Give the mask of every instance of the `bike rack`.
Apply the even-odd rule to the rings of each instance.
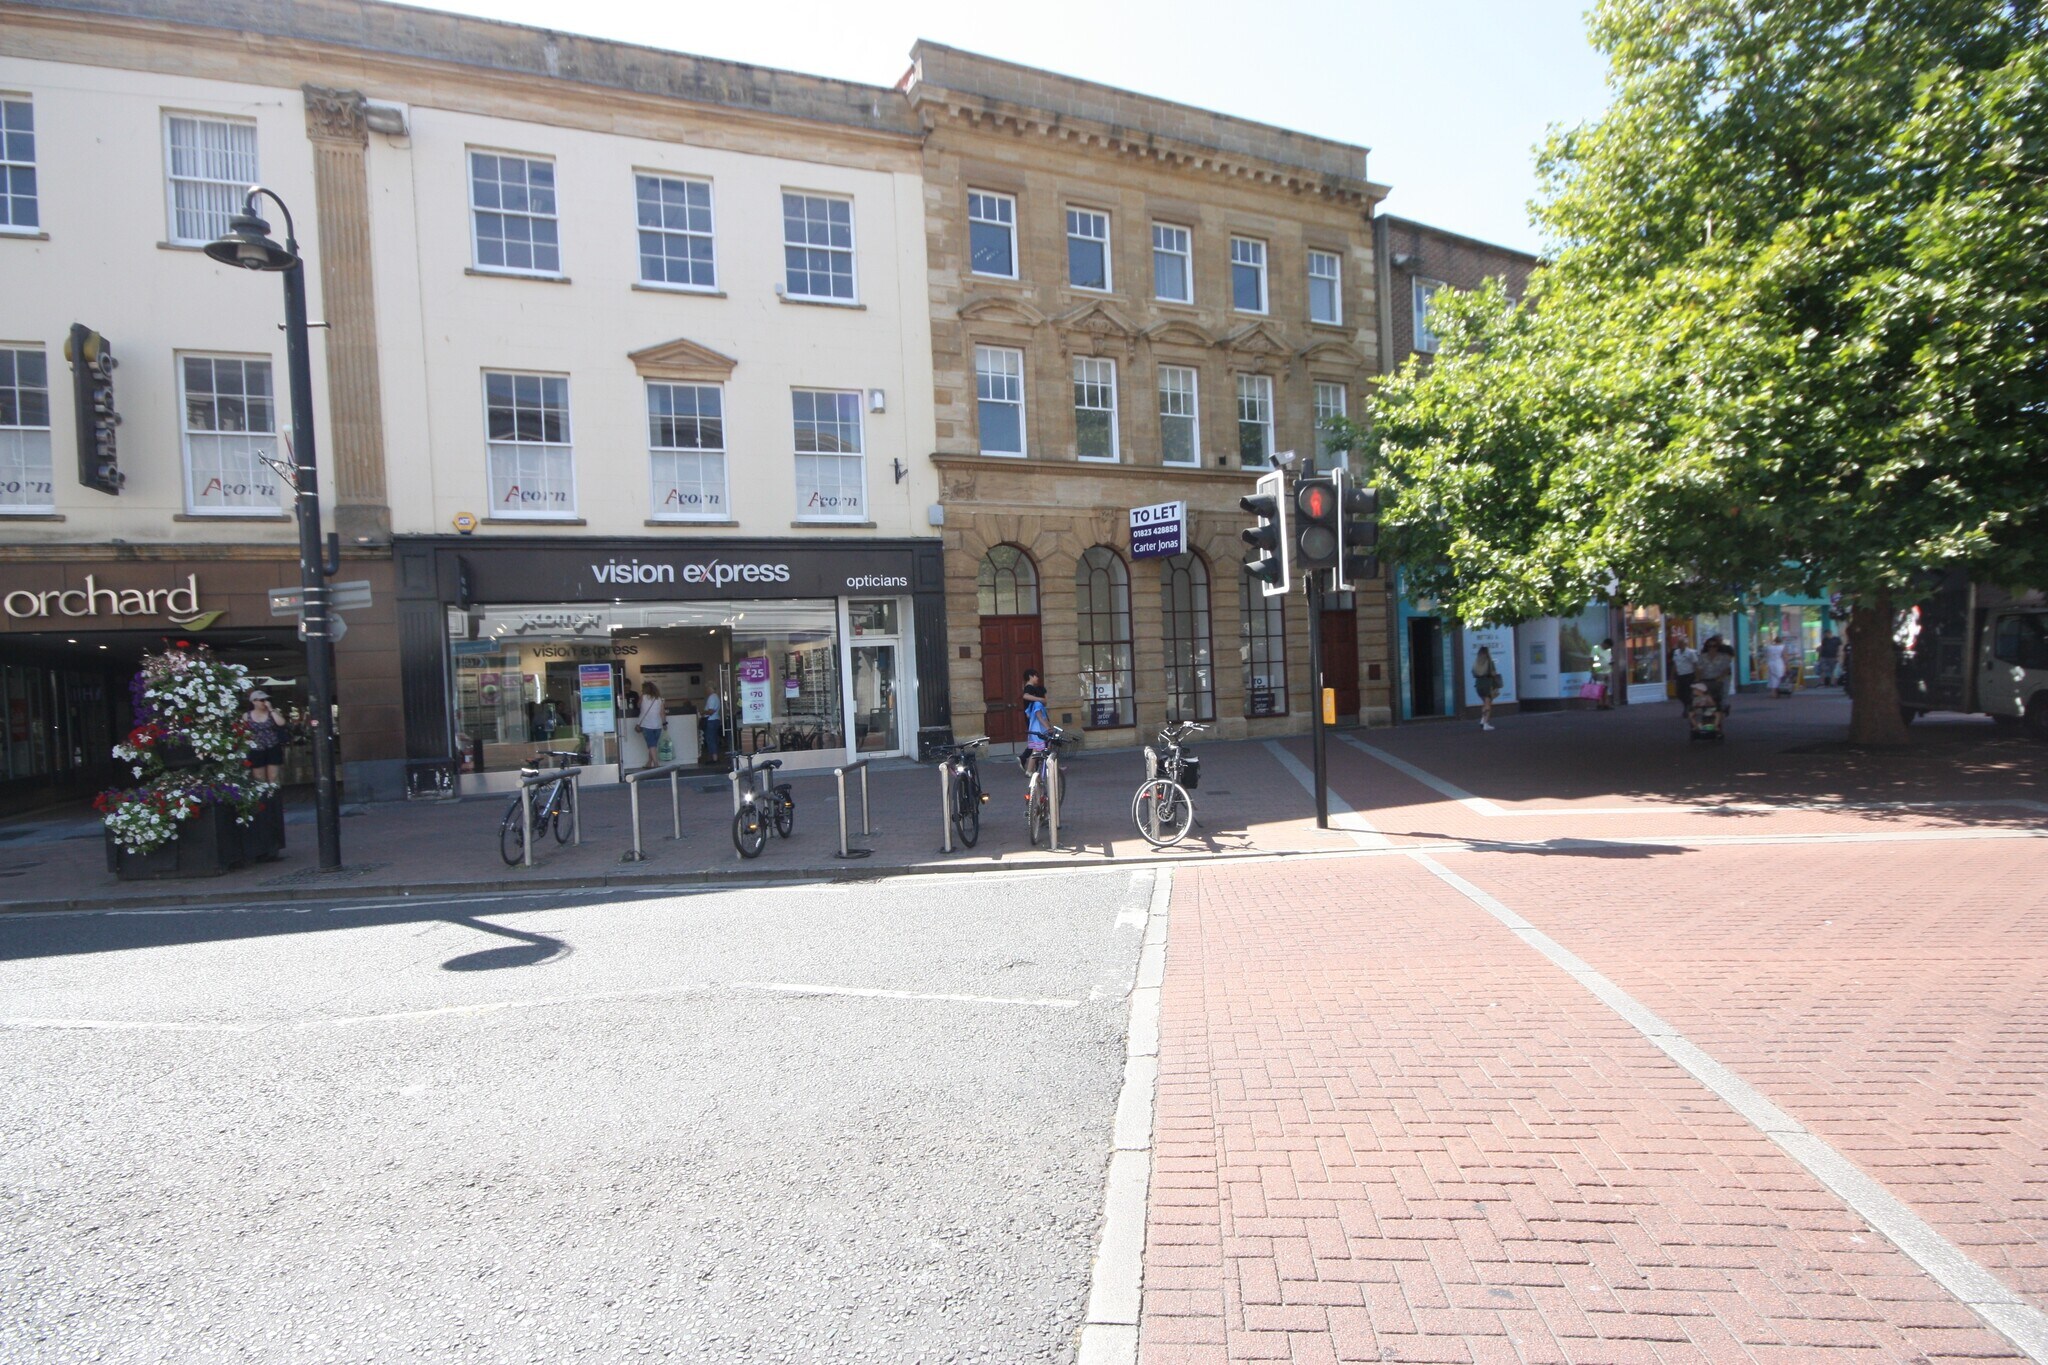
[[[580,813],[581,809],[580,784],[581,766],[564,769],[551,769],[539,771],[530,776],[522,776],[520,783],[523,841],[523,865],[530,868],[533,864],[533,787],[565,778],[569,781],[571,791],[572,843],[580,847]]]
[[[853,849],[849,848],[846,796],[846,773],[857,771],[860,775],[863,819],[862,828],[863,837],[871,836],[868,776],[869,761],[862,760],[833,769],[837,786],[840,845],[836,858],[849,859],[868,857],[873,853],[871,849]]]
[[[941,799],[941,818],[943,838],[942,852],[948,854],[954,851],[952,835],[952,764],[950,759],[942,759],[939,764]]]
[[[1048,746],[1046,770],[1049,821],[1048,836],[1048,851],[1056,850],[1060,843],[1060,762],[1057,745]]]
[[[620,859],[627,862],[643,862],[647,859],[642,849],[640,811],[640,785],[643,781],[666,776],[670,781],[672,805],[672,839],[681,839],[679,780],[681,770],[688,765],[678,762],[649,769],[638,770],[627,775],[624,780],[629,786],[633,835],[632,849]]]

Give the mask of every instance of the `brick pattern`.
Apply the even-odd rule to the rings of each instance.
[[[1411,861],[1382,858],[1292,868],[1284,879],[1250,867],[1183,871],[1176,879],[1163,1011],[1157,1136],[1141,1358],[1145,1365],[1218,1365],[1225,1361],[1770,1361],[2012,1358],[2012,1351],[1779,1150],[1581,989]]]
[[[1537,260],[1529,254],[1466,237],[1411,220],[1385,215],[1377,219],[1380,248],[1386,255],[1389,272],[1385,306],[1388,368],[1396,368],[1415,353],[1414,281],[1433,280],[1453,290],[1469,291],[1496,277],[1503,280],[1512,298],[1524,297]]]

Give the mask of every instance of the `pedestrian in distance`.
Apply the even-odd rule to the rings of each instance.
[[[1502,688],[1502,677],[1498,667],[1491,657],[1489,647],[1482,646],[1478,649],[1472,668],[1474,689],[1481,702],[1481,728],[1485,731],[1492,731],[1491,717],[1494,701]]]
[[[657,685],[652,682],[644,682],[640,694],[640,709],[638,721],[647,749],[646,769],[659,765],[659,748],[665,728],[665,702]]]
[[[1691,707],[1699,660],[1699,652],[1690,646],[1685,635],[1681,633],[1675,637],[1672,662],[1676,696],[1682,707],[1687,709]]]
[[[1598,709],[1605,710],[1612,709],[1611,695],[1614,643],[1611,637],[1607,637],[1594,649],[1592,657],[1592,676],[1599,689]]]
[[[719,761],[723,750],[722,710],[722,699],[717,687],[713,686],[706,694],[700,722],[705,760],[714,764]]]
[[[1831,686],[1835,685],[1842,652],[1842,640],[1839,634],[1829,632],[1823,636],[1818,649],[1818,673],[1820,686]]]
[[[1769,687],[1774,696],[1782,697],[1790,694],[1786,686],[1787,668],[1786,647],[1781,633],[1763,645],[1762,650]]]
[[[259,689],[250,693],[250,707],[244,717],[249,733],[250,749],[247,760],[253,776],[260,782],[277,783],[281,772],[283,753],[288,731],[284,716],[272,707],[267,691]]]
[[[1048,746],[1050,731],[1048,692],[1038,669],[1027,669],[1023,676],[1022,703],[1026,732],[1026,751],[1019,755],[1020,766],[1028,773]]]
[[[1728,689],[1733,670],[1734,650],[1718,635],[1712,635],[1704,642],[1697,665],[1696,681],[1706,686],[1718,711],[1725,717],[1729,710]]]

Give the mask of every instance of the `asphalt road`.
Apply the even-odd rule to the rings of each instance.
[[[1070,1361],[1075,1354],[1124,1055],[1125,1011],[1152,874],[1108,871],[725,890],[571,903],[539,898],[377,908],[0,916],[0,1359],[11,1361]]]

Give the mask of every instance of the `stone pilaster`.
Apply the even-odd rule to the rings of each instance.
[[[309,140],[313,151],[330,411],[331,451],[324,463],[331,474],[333,525],[344,544],[387,543],[391,535],[385,467],[368,192],[366,98],[359,92],[305,85],[303,91]]]

